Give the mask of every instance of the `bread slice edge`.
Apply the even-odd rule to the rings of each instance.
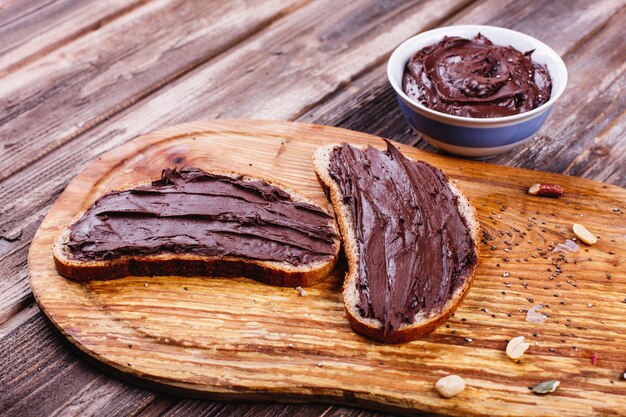
[[[104,280],[121,278],[127,276],[199,276],[248,277],[268,284],[293,287],[300,286],[311,286],[323,281],[335,267],[339,255],[340,247],[339,231],[332,214],[299,191],[273,180],[229,171],[207,171],[207,173],[232,177],[240,177],[245,181],[262,181],[289,193],[293,201],[310,204],[318,207],[330,215],[329,222],[337,236],[334,240],[334,253],[326,259],[296,266],[284,262],[255,260],[234,256],[206,256],[194,254],[172,254],[168,253],[132,256],[128,255],[109,260],[99,260],[83,261],[73,259],[66,244],[70,235],[70,226],[80,219],[90,206],[84,207],[61,231],[55,240],[53,247],[53,257],[56,268],[60,275],[76,281]],[[131,189],[138,186],[150,184],[152,180],[125,186],[123,190]]]
[[[344,308],[350,324],[356,332],[383,343],[403,343],[419,339],[427,335],[433,331],[451,316],[467,294],[475,277],[476,263],[462,278],[464,283],[455,290],[451,297],[444,305],[440,313],[427,317],[420,313],[415,316],[415,320],[413,324],[404,323],[393,333],[385,335],[380,321],[373,318],[366,318],[361,315],[357,306],[359,296],[356,284],[358,276],[359,255],[354,223],[350,209],[344,204],[339,186],[331,177],[328,171],[330,155],[333,149],[341,145],[336,143],[318,148],[313,157],[315,171],[323,187],[333,206],[341,234],[344,251],[348,265],[348,270],[344,279],[343,292]],[[465,219],[474,243],[474,249],[478,257],[479,252],[478,239],[480,228],[475,209],[464,194],[446,175],[450,189],[458,197],[457,206],[460,212]]]

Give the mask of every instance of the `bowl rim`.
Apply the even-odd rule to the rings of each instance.
[[[510,29],[496,26],[484,25],[453,25],[434,28],[417,34],[409,38],[396,47],[389,58],[387,66],[387,77],[392,87],[399,96],[408,103],[416,107],[422,111],[437,118],[442,118],[454,121],[474,124],[479,125],[520,121],[520,120],[530,118],[539,114],[551,107],[563,93],[566,87],[568,79],[568,75],[566,66],[560,55],[545,43],[527,34]],[[563,80],[560,90],[552,91],[550,98],[547,102],[536,108],[529,111],[509,116],[490,118],[476,118],[453,115],[430,109],[419,102],[411,98],[405,94],[401,86],[397,84],[395,79],[391,73],[398,67],[391,64],[397,59],[397,55],[404,49],[419,39],[437,32],[443,32],[447,30],[470,30],[478,32],[483,31],[507,33],[525,40],[539,47],[555,61],[557,66],[560,67]],[[455,36],[454,33],[447,36]],[[405,61],[403,68],[407,65]],[[550,73],[551,78],[555,76]],[[484,36],[493,36],[487,34]],[[443,34],[442,38],[447,35]]]

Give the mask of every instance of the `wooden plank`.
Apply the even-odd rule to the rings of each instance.
[[[304,0],[282,1],[278,0],[223,2],[172,0],[154,0],[115,20],[101,30],[88,33],[63,47],[24,67],[7,75],[0,84],[0,102],[5,110],[0,114],[0,147],[5,148],[0,155],[0,167],[11,167],[0,174],[1,180],[115,113],[155,91],[167,83],[198,66],[265,27],[276,19],[300,5]]]
[[[333,415],[326,412],[331,408],[329,406],[320,404],[282,404],[260,403],[236,402],[208,402],[205,400],[188,400],[181,400],[173,406],[165,411],[159,410],[145,409],[137,416],[144,417],[171,417],[184,415],[189,416],[205,416],[224,417],[228,416],[249,417],[282,417],[323,415],[326,417]],[[375,413],[366,412],[358,415],[361,417],[369,417]],[[354,416],[358,413],[352,410],[352,413],[346,413],[342,417],[350,417]]]
[[[47,0],[19,0],[0,6],[0,38],[2,42],[0,46],[0,78],[12,71],[91,31],[95,31],[109,22],[133,10],[143,4],[147,0],[113,0],[104,2],[95,0],[80,1],[76,0],[53,1]]]
[[[78,358],[50,330],[49,325],[35,305],[32,309],[35,314],[22,325],[11,332],[0,340],[0,347],[5,354],[0,356],[0,365],[4,371],[0,373],[0,386],[4,390],[10,386],[10,392],[5,392],[0,403],[0,414],[13,416],[54,415],[94,415],[106,409],[106,415],[127,415],[149,403],[155,398],[155,394],[136,387],[130,386],[116,379],[105,376],[99,371]]]
[[[619,384],[626,355],[626,326],[621,317],[625,313],[626,273],[621,264],[626,258],[626,190],[583,179],[465,161],[404,147],[405,154],[434,164],[449,174],[474,203],[485,235],[479,269],[473,287],[453,319],[422,341],[398,345],[379,345],[352,332],[344,316],[339,292],[342,269],[322,283],[309,288],[305,298],[292,288],[269,286],[248,279],[169,277],[129,277],[125,279],[76,283],[57,274],[50,252],[53,240],[83,207],[105,192],[159,176],[163,166],[179,158],[187,165],[220,170],[228,169],[272,179],[298,189],[321,205],[328,204],[311,165],[312,153],[322,144],[343,142],[384,146],[383,140],[352,131],[315,125],[238,120],[189,123],[147,135],[111,151],[92,163],[70,183],[41,225],[28,254],[31,286],[41,308],[64,334],[86,354],[136,378],[212,398],[237,399],[313,400],[353,404],[411,414],[416,410],[450,415],[582,415],[619,412],[626,404],[626,387]],[[574,237],[570,226],[583,221],[601,240],[565,256],[552,251],[557,244]],[[465,376],[470,387],[466,395],[443,401],[433,389],[434,380],[450,371]],[[542,180],[562,184],[568,193],[556,201],[527,195],[527,186]],[[535,342],[520,365],[504,356],[506,341],[521,334]],[[559,391],[547,397],[535,396],[527,387],[549,377],[563,381]],[[543,324],[528,323],[524,309],[540,303],[550,318]],[[601,360],[591,363],[594,352]]]

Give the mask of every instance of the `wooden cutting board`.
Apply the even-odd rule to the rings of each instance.
[[[33,240],[28,260],[32,290],[43,312],[70,342],[109,368],[124,373],[138,383],[201,397],[239,400],[332,402],[414,414],[418,411],[454,415],[585,415],[626,413],[626,382],[621,375],[626,371],[626,190],[617,187],[573,177],[503,167],[432,154],[399,144],[401,151],[441,168],[454,179],[475,205],[484,233],[477,277],[471,291],[454,316],[425,340],[399,345],[381,345],[352,332],[344,315],[340,293],[343,271],[340,267],[325,283],[306,289],[302,295],[296,289],[269,286],[243,278],[130,277],[118,280],[80,284],[64,279],[55,272],[51,250],[54,238],[79,210],[109,190],[158,176],[164,167],[196,166],[205,169],[227,169],[271,178],[298,189],[323,205],[329,206],[313,172],[311,157],[317,146],[340,141],[384,147],[380,138],[343,129],[285,122],[221,120],[180,125],[143,136],[99,157],[74,178],[49,212]],[[584,223],[600,240],[573,253],[551,252],[557,244],[574,237],[570,229],[574,222]],[[468,388],[456,398],[442,399],[435,390],[433,382],[449,373],[463,376]],[[535,182],[561,183],[567,193],[558,200],[528,196],[526,189]],[[507,358],[504,351],[508,338],[524,335],[532,345],[519,364]],[[544,396],[533,395],[528,387],[552,378],[562,381],[556,393]],[[546,323],[526,322],[526,309],[543,303]]]

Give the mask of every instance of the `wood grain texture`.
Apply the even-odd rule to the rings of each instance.
[[[154,0],[138,7],[97,31],[90,32],[34,62],[6,75],[0,84],[0,101],[3,110],[0,114],[0,146],[5,150],[0,154],[1,180],[109,117],[213,58],[229,48],[243,41],[304,2],[300,0],[282,1],[278,0],[218,2],[175,0]],[[20,146],[15,146],[16,132],[20,134]]]
[[[108,130],[102,133],[110,144],[130,139],[152,128],[201,117],[225,117],[288,118],[304,110],[383,59],[402,40],[463,4],[463,0],[395,2],[384,4],[373,0],[351,3],[336,10],[333,0],[322,0],[304,6],[290,14],[288,19],[277,19],[262,34],[250,38],[235,50],[208,64],[205,53],[197,60],[199,46],[213,50],[211,41],[217,34],[231,29],[231,20],[239,16],[255,17],[266,9],[273,11],[277,6],[249,10],[243,16],[239,7],[230,5],[230,19],[221,19],[206,33],[206,20],[193,4],[184,1],[163,11],[151,3],[108,26],[109,37],[99,40],[113,46],[105,51],[93,51],[94,39],[80,38],[81,45],[71,45],[22,70],[10,75],[0,87],[0,97],[7,102],[7,115],[0,119],[0,144],[11,137],[2,128],[27,132],[22,146],[10,146],[0,156],[0,180],[47,154],[118,112],[145,98],[141,109],[135,108],[132,120],[144,119],[144,124],[118,122],[113,134]],[[175,24],[176,31],[166,40],[152,34],[154,26],[170,28]],[[186,60],[192,60],[193,76],[181,76],[192,68],[177,73]],[[208,20],[226,12],[222,10],[213,11],[214,6],[205,6]],[[134,45],[120,42],[128,37],[128,30],[136,31]],[[74,119],[74,123],[57,124],[60,113]],[[171,84],[154,97],[148,96],[166,82]],[[380,32],[372,29],[385,22],[392,29]],[[190,22],[181,22],[178,9],[184,9]],[[184,44],[194,52],[189,58],[180,44]],[[325,60],[311,59],[315,54],[325,54]],[[218,45],[234,38],[230,36],[219,39]],[[137,24],[136,19],[146,20],[144,25]],[[36,125],[31,124],[34,117],[40,119]],[[158,47],[150,48],[150,41]],[[81,147],[88,144],[78,141]]]
[[[619,379],[626,356],[626,326],[621,319],[626,312],[626,276],[623,265],[626,260],[626,190],[572,177],[500,167],[449,158],[402,146],[407,155],[418,157],[444,169],[475,204],[485,235],[477,278],[465,302],[450,321],[425,340],[397,346],[380,345],[352,333],[343,314],[338,288],[341,270],[302,297],[294,289],[266,286],[244,279],[157,277],[136,277],[79,285],[56,275],[50,252],[53,239],[79,209],[106,191],[140,179],[158,176],[162,167],[174,164],[214,169],[233,169],[281,181],[328,205],[313,173],[310,158],[317,145],[345,140],[356,144],[381,144],[380,139],[359,133],[326,127],[275,122],[215,121],[178,126],[148,135],[106,153],[73,180],[46,217],[31,246],[29,264],[33,291],[44,311],[61,331],[86,353],[119,370],[138,377],[215,398],[229,398],[328,401],[408,412],[415,410],[456,415],[581,415],[617,413],[626,406],[626,388]],[[602,238],[598,244],[562,258],[550,248],[572,236],[570,225],[578,220]],[[449,372],[465,376],[469,387],[461,396],[446,401],[433,391],[433,381]],[[528,184],[540,181],[559,182],[568,192],[559,201],[526,196]],[[507,338],[525,334],[534,343],[520,365],[511,361],[503,353]],[[544,397],[532,395],[527,387],[550,377],[563,381],[557,393]],[[541,302],[550,319],[542,325],[526,323],[524,309]],[[599,354],[596,366],[590,364],[593,352]]]
[[[105,2],[94,0],[64,0],[60,1],[40,0],[19,0],[6,2],[0,5],[0,38],[2,42],[0,46],[0,77],[45,55],[67,43],[91,31],[95,31],[111,21],[131,11],[147,1],[145,0],[110,0]]]

